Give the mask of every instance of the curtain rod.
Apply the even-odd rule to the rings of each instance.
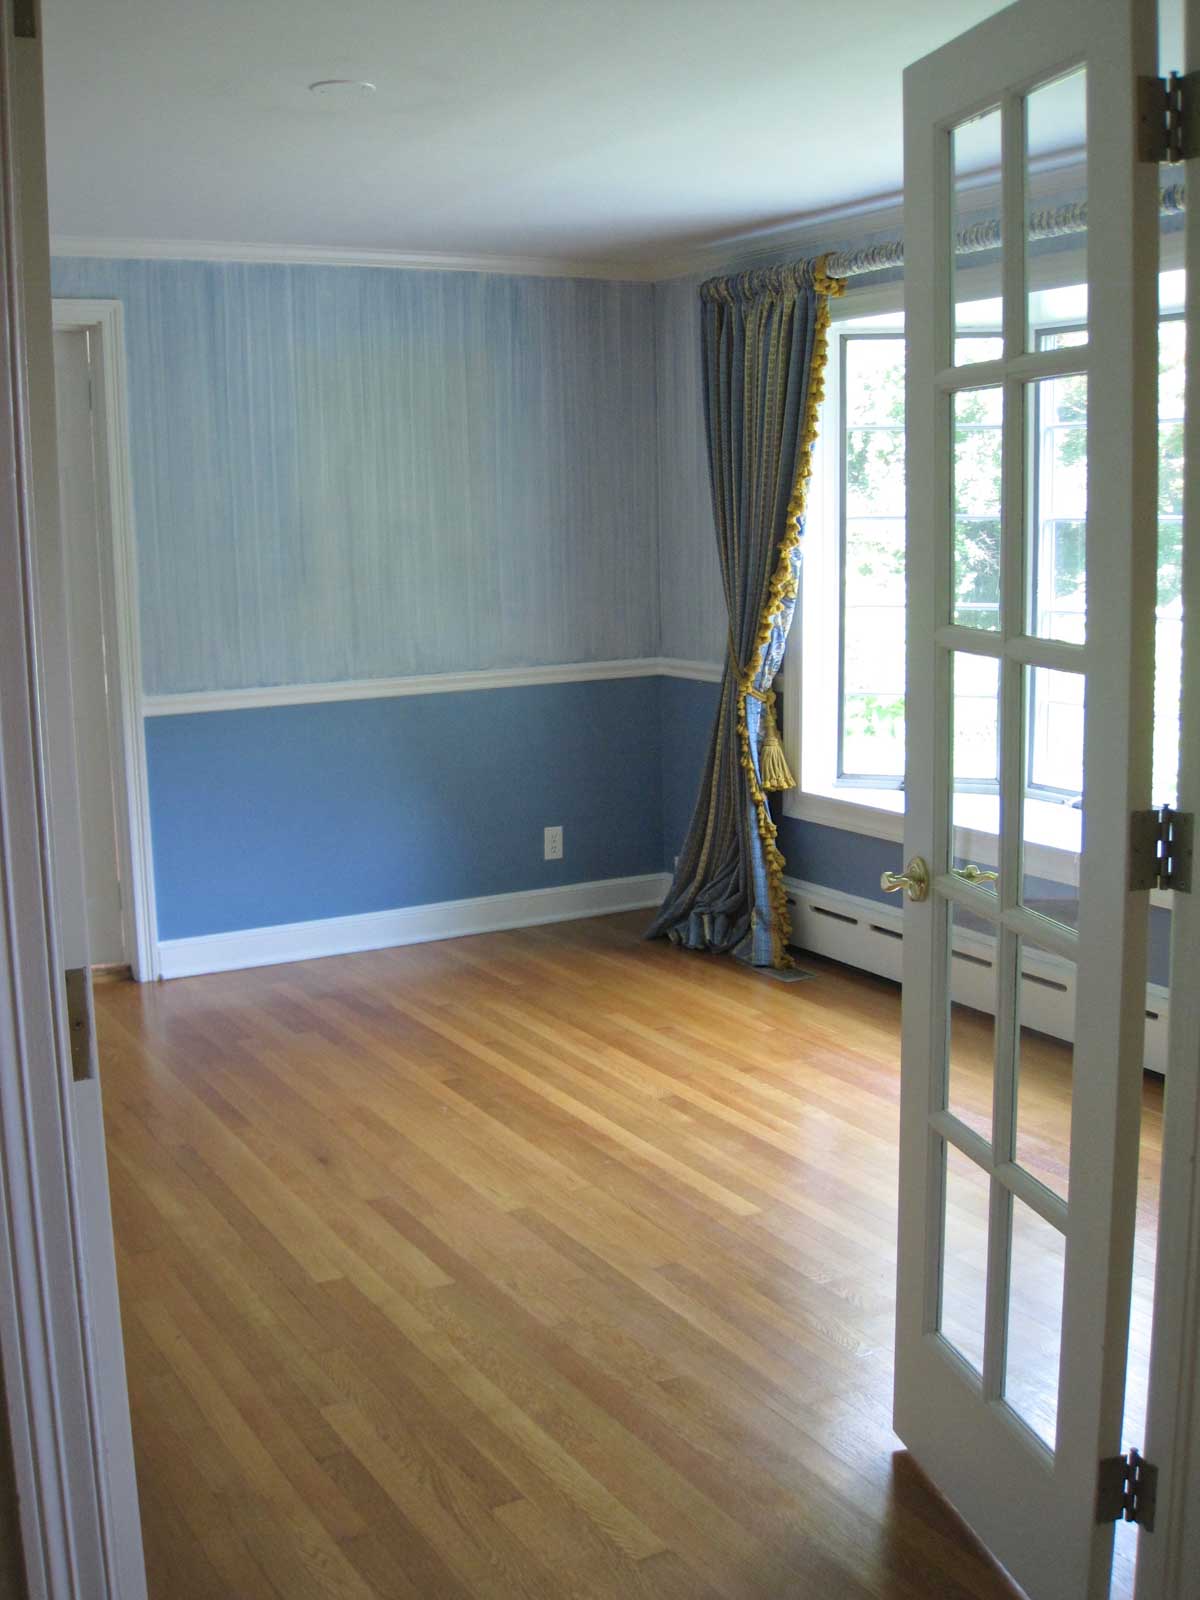
[[[904,266],[904,246],[902,240],[894,240],[827,257],[824,270],[832,277],[843,278]],[[1028,239],[1037,241],[1087,232],[1087,201],[1033,212],[1028,220]],[[965,255],[984,252],[1000,247],[1001,229],[999,220],[990,220],[973,225],[955,234],[955,255]],[[1186,208],[1186,190],[1183,184],[1165,187],[1160,193],[1160,214],[1169,216],[1183,213]]]

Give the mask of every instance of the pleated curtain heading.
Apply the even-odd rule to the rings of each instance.
[[[843,281],[828,276],[824,258],[707,281],[700,289],[704,413],[717,546],[728,617],[728,644],[720,696],[701,786],[671,887],[646,937],[666,937],[689,949],[727,952],[755,966],[787,968],[790,921],[782,877],[784,865],[767,794],[794,786],[779,739],[773,684],[783,658],[798,593],[806,503],[827,352],[830,298],[843,293]]]

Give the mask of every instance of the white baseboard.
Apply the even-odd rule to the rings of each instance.
[[[793,913],[792,945],[899,982],[902,974],[903,911],[879,902],[788,877],[784,880]],[[1072,1042],[1075,1010],[1075,970],[1073,964],[1051,954],[1025,949],[1021,1003],[1023,1022],[1039,1031]],[[994,1014],[993,942],[983,935],[960,930],[955,937],[952,992],[956,1001],[988,1014]],[[1144,1068],[1162,1074],[1166,1071],[1169,991],[1161,985],[1147,984]]]
[[[159,941],[160,976],[174,978],[263,966],[577,919],[658,905],[671,885],[669,873],[655,873],[289,924]]]

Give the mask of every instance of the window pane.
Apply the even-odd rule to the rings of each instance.
[[[881,695],[903,693],[904,675],[905,614],[903,606],[889,605],[861,605],[847,611],[846,636],[845,688],[849,694],[866,693]]]
[[[1079,901],[1078,874],[1082,843],[1084,768],[1084,679],[1081,675],[1038,668],[1025,668],[1026,791],[1022,808],[1022,904],[1068,926],[1077,926]]]
[[[1154,805],[1175,805],[1177,799],[1182,655],[1182,608],[1181,569],[1183,525],[1185,322],[1177,316],[1159,323],[1159,427],[1158,582],[1156,634],[1153,785]]]
[[[965,336],[960,334],[955,340],[956,364],[961,365],[975,362],[999,359],[1003,353],[1003,339],[998,335],[982,334]],[[1001,302],[980,302],[973,309],[973,313],[998,322],[1001,314]]]
[[[939,1332],[978,1373],[982,1372],[984,1344],[990,1185],[988,1175],[958,1149],[942,1142],[945,1160],[944,1206],[939,1317]]]
[[[980,180],[999,171],[1001,160],[1001,115],[997,108],[956,127],[951,132],[951,166],[953,186],[949,248],[954,251],[952,278],[955,335],[963,335],[979,327],[977,305],[980,268],[990,267],[994,272],[1002,257],[999,223],[995,224],[995,247],[963,254],[955,250],[955,235],[968,228],[986,227],[995,213],[994,198],[980,188]],[[993,358],[995,351],[987,348],[982,341],[956,337],[954,360],[959,365]]]
[[[904,350],[902,337],[855,335],[845,339],[843,351],[844,428],[843,433],[842,590],[841,669],[842,717],[839,776],[899,783],[904,769],[905,597]]]
[[[988,872],[998,867],[998,796],[999,663],[995,659],[955,652],[952,667],[953,721],[952,725],[953,827],[951,858],[955,866],[975,865]],[[994,893],[994,883],[986,882],[981,886]]]
[[[996,939],[994,931],[984,920],[953,902],[949,908],[948,992],[949,1020],[947,1055],[946,1109],[990,1143],[992,1139],[992,1112],[994,1065],[994,1017],[997,1007]]]
[[[854,692],[845,694],[843,716],[843,776],[857,778],[878,778],[889,784],[903,777],[905,754],[904,717],[904,696]]]
[[[846,435],[845,458],[845,513],[848,518],[873,515],[903,518],[905,513],[904,444],[903,428],[848,428]]]
[[[903,611],[905,600],[905,524],[902,518],[852,518],[847,520],[845,542],[844,586],[847,606],[866,604],[890,604]]]
[[[1073,1046],[1046,1030],[1060,1027],[1062,995],[1075,992],[1076,965],[1024,937],[1019,942],[1018,1039],[1014,1142],[1015,1161],[1063,1200],[1068,1194],[1073,1066]]]
[[[1039,339],[1039,349],[1055,350],[1086,345],[1088,341],[1087,329],[1066,329],[1049,329],[1042,332]],[[1085,296],[1086,292],[1081,285],[1071,292],[1080,296]],[[1087,299],[1082,299],[1080,303],[1085,306]]]
[[[1084,643],[1086,608],[1087,424],[1087,379],[1085,374],[1040,381],[1030,386],[1037,443],[1034,464],[1034,536],[1031,567],[1030,631],[1039,637]]]
[[[847,335],[844,342],[845,356],[845,416],[847,427],[868,426],[889,426],[899,429],[902,437],[904,424],[905,376],[904,338],[902,334],[887,335]]]
[[[1051,1449],[1055,1447],[1066,1241],[1061,1233],[1021,1200],[1012,1199],[1010,1279],[1005,1386],[1005,1401]]]
[[[1071,805],[1082,797],[1083,789],[1084,715],[1084,678],[1078,674],[1030,667],[1026,684],[1029,731],[1027,780],[1030,787],[1051,789]]]
[[[1086,69],[1079,68],[1057,79],[1039,86],[1027,95],[1025,104],[1026,144],[1025,194],[1030,197],[1038,164],[1049,158],[1070,158],[1073,171],[1078,165],[1081,175],[1072,185],[1070,200],[1087,205],[1086,161],[1087,131],[1086,96]],[[1047,317],[1045,286],[1062,260],[1063,239],[1037,240],[1028,236],[1025,242],[1028,300],[1029,349],[1037,348],[1036,324],[1059,319],[1052,309]],[[1087,232],[1070,238],[1068,249],[1086,255]],[[1083,305],[1078,320],[1086,327],[1086,286],[1081,291]],[[1081,263],[1080,283],[1086,279],[1087,267]],[[1036,215],[1036,206],[1027,209],[1029,215]]]
[[[1001,480],[1003,397],[999,388],[958,391],[954,399],[954,482],[953,621],[960,625],[995,630],[1000,625]]]

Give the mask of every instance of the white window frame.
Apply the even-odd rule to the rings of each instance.
[[[875,287],[850,287],[844,296],[832,301],[824,402],[811,483],[798,610],[798,637],[785,655],[782,671],[783,704],[782,737],[798,786],[783,795],[784,816],[899,843],[904,837],[904,790],[837,782],[838,736],[840,593],[839,551],[842,343],[848,334],[865,332],[863,320],[891,316],[903,327],[903,282]],[[1040,839],[1025,846],[1029,870],[1053,883],[1078,884],[1078,812],[1065,804],[1028,802],[1038,806]],[[987,808],[995,803],[993,796],[979,795],[980,833],[959,832],[961,852],[979,858],[995,835],[987,831]],[[1080,281],[1084,275],[1076,252],[1065,252],[1054,261],[1052,286]],[[1161,240],[1160,272],[1183,266],[1182,236],[1171,234]],[[999,276],[992,267],[979,269],[978,299],[999,295]],[[1153,903],[1170,906],[1170,892],[1153,892]],[[957,807],[971,807],[973,796],[961,795]]]

